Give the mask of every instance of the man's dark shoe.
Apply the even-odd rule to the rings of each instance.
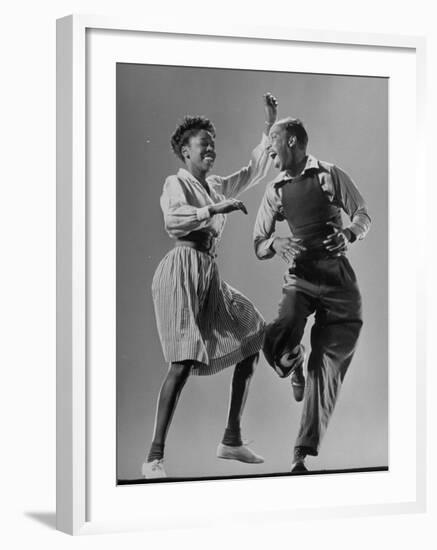
[[[280,378],[285,378],[289,376],[296,368],[302,367],[305,359],[305,347],[300,343],[297,352],[287,352],[282,355],[279,361],[275,362],[274,368]]]
[[[293,462],[291,468],[291,473],[300,473],[308,471],[308,468],[306,467],[305,460],[307,456],[307,448],[298,446],[299,447],[295,447],[293,457]]]
[[[297,462],[292,464],[291,471],[291,473],[299,473],[306,472],[309,470],[308,469],[305,464],[305,461],[299,461]]]

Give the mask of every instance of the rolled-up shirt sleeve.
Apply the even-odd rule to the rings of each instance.
[[[275,197],[275,188],[270,184],[267,188],[258,211],[255,223],[253,234],[255,253],[260,260],[272,258],[275,254],[275,253],[271,246],[273,242],[273,236],[277,220],[282,219],[277,208]]]
[[[234,198],[244,191],[258,184],[266,175],[271,163],[271,160],[268,154],[268,149],[269,141],[267,136],[263,134],[261,141],[252,152],[249,164],[238,171],[226,177],[214,176],[211,177],[216,185],[218,185],[222,194],[227,198]]]
[[[184,188],[177,176],[170,176],[166,179],[160,201],[161,208],[163,212],[165,228],[170,237],[177,238],[182,237],[193,231],[208,227],[211,218],[208,206],[202,207],[196,207],[188,204],[186,197]]]
[[[368,212],[366,203],[352,180],[346,172],[335,166],[332,167],[332,178],[334,189],[335,200],[339,205],[347,214],[350,218],[351,222],[348,228],[358,240],[363,239],[366,235],[370,228],[371,223],[371,219]]]

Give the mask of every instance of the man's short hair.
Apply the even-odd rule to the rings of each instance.
[[[287,117],[277,122],[277,124],[282,126],[286,131],[288,136],[295,136],[298,144],[302,148],[306,148],[308,143],[308,135],[302,122],[299,118]]]
[[[184,162],[184,158],[181,152],[182,147],[188,143],[190,138],[195,135],[201,130],[205,130],[210,133],[215,138],[216,134],[214,125],[212,124],[210,120],[202,116],[185,116],[181,123],[179,124],[171,137],[171,146],[174,153]]]

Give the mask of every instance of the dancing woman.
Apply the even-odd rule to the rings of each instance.
[[[160,201],[166,230],[174,242],[174,247],[159,264],[152,281],[152,291],[158,330],[165,358],[169,366],[158,397],[153,439],[141,472],[145,478],[166,477],[164,466],[164,447],[167,434],[181,391],[190,375],[212,375],[234,364],[226,429],[217,450],[217,457],[249,463],[261,463],[264,459],[242,443],[240,424],[250,381],[254,371],[262,344],[265,323],[259,312],[249,300],[221,279],[215,259],[217,246],[225,224],[227,214],[240,210],[247,213],[244,204],[236,198],[242,192],[258,183],[265,175],[269,166],[268,145],[268,133],[276,119],[277,101],[271,94],[264,94],[265,127],[261,142],[254,150],[249,165],[227,177],[207,176],[215,161],[215,128],[209,120],[203,117],[186,117],[171,137],[172,149],[185,165],[175,174],[166,179]]]

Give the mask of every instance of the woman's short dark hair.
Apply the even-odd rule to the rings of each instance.
[[[278,122],[286,131],[288,136],[295,136],[298,144],[301,148],[306,148],[308,143],[308,135],[303,124],[301,120],[296,118],[288,117]]]
[[[190,138],[195,135],[201,130],[205,130],[210,133],[215,139],[216,133],[215,128],[209,119],[202,116],[185,116],[182,122],[179,124],[171,137],[171,146],[174,153],[184,162],[184,158],[181,152],[182,147],[188,143]]]

